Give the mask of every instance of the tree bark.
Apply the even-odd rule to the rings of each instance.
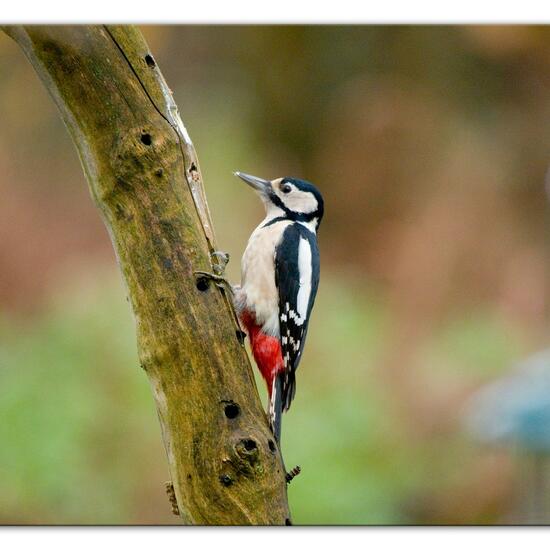
[[[281,459],[261,405],[251,368],[227,293],[206,279],[197,278],[196,271],[213,271],[215,240],[196,155],[167,85],[139,30],[130,26],[16,26],[3,29],[20,45],[55,101],[77,147],[89,186],[110,234],[135,316],[140,363],[148,375],[155,399],[179,511],[185,524],[284,524],[289,522],[285,474]]]

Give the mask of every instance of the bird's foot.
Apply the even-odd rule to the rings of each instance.
[[[213,270],[214,274],[219,276],[223,276],[225,272],[225,269],[228,263],[230,258],[229,254],[223,251],[214,251],[211,255]]]
[[[301,470],[300,466],[296,466],[288,472],[287,472],[285,476],[286,482],[288,484],[298,475],[300,474]]]
[[[165,482],[165,487],[172,509],[172,513],[177,516],[181,515],[180,514],[178,504],[176,499],[174,487],[172,482]]]
[[[209,280],[213,281],[218,288],[228,291],[231,297],[234,293],[232,285],[224,278],[225,268],[229,260],[229,254],[222,251],[216,251],[211,254],[212,268],[212,272],[200,271],[195,271],[194,274],[197,279],[197,285],[200,289],[200,285],[204,286],[203,290],[206,290],[205,282]]]
[[[230,282],[222,276],[215,273],[208,272],[204,271],[193,271],[197,281],[197,287],[200,290],[206,290],[208,286],[208,282],[209,280],[213,281],[215,285],[219,288],[228,292],[231,297],[234,293],[233,288]]]

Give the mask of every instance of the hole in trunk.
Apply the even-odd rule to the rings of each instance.
[[[236,418],[239,414],[240,410],[239,406],[235,403],[230,403],[225,406],[224,410],[226,418],[232,419]]]
[[[248,451],[252,451],[257,448],[257,445],[255,441],[251,439],[247,439],[242,441],[245,449]]]
[[[206,278],[202,277],[196,280],[196,287],[200,292],[204,292],[208,290],[208,281]]]

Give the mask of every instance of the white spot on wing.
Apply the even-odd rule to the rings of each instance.
[[[310,243],[307,239],[300,238],[298,257],[298,268],[300,279],[300,286],[297,298],[297,308],[300,319],[296,321],[300,326],[305,321],[311,292],[312,272],[312,255]]]

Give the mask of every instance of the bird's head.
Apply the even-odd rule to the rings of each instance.
[[[294,221],[311,222],[315,230],[319,227],[324,211],[324,205],[322,195],[314,185],[309,182],[300,179],[289,177],[275,179],[270,181],[240,172],[235,172],[236,175],[257,191],[265,206],[267,215],[271,217],[283,217]]]

